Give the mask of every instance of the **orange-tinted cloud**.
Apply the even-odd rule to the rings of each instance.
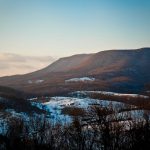
[[[23,74],[28,73],[34,71],[35,71],[44,67],[45,67],[50,64],[54,61],[54,58],[50,57],[51,56],[40,57],[28,56],[24,56],[15,54],[7,53],[0,53],[0,76],[5,76],[19,74]]]

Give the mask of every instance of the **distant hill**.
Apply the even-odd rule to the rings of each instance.
[[[6,110],[15,110],[17,112],[24,112],[28,113],[35,112],[40,113],[43,111],[41,111],[37,108],[31,105],[32,104],[28,101],[26,99],[28,95],[26,93],[20,92],[22,91],[12,89],[12,88],[0,86],[0,113],[5,112],[5,116],[6,114]]]
[[[150,83],[150,48],[140,48],[142,49],[128,50],[114,50],[102,51],[97,53],[91,54],[84,54],[76,55],[69,57],[62,58],[56,61],[47,67],[38,71],[24,75],[6,77],[0,78],[0,85],[3,85],[23,90],[23,91],[38,94],[47,94],[51,95],[64,94],[71,91],[78,90],[107,90],[123,92],[141,92],[144,88],[147,83]],[[80,78],[83,77],[90,77],[95,78],[95,82],[85,82],[67,83],[64,81],[73,78]]]

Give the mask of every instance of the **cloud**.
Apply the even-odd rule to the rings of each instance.
[[[0,53],[0,76],[5,76],[19,74],[23,74],[35,71],[45,67],[53,62],[55,59],[50,56],[40,57],[39,55],[38,57],[32,56],[25,56],[16,54],[8,53]]]

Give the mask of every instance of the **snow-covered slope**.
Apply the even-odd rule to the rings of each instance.
[[[137,97],[141,98],[145,98],[146,99],[150,97],[148,96],[136,94],[130,94],[118,93],[114,92],[100,91],[77,91],[75,92],[70,93],[73,95],[73,94],[76,95],[86,95],[86,96],[90,94],[101,94],[105,95],[118,96],[123,96],[121,97],[125,96],[132,97],[138,98]]]
[[[45,81],[41,79],[37,80],[34,80],[36,81],[30,80],[28,80],[28,83],[31,84],[39,84]]]
[[[62,109],[67,107],[74,108],[80,108],[86,110],[91,107],[94,106],[99,106],[106,107],[110,106],[114,108],[116,111],[124,107],[124,104],[120,102],[111,101],[103,100],[94,99],[88,98],[82,98],[64,97],[51,97],[49,101],[44,103],[40,103],[32,102],[33,105],[39,107],[37,108],[43,109],[50,113],[50,117],[53,123],[54,122],[58,122],[58,121],[63,123],[67,123],[71,122],[72,118],[71,116],[62,114]]]

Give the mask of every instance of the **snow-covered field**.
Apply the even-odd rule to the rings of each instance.
[[[150,98],[148,96],[136,94],[130,94],[118,93],[114,92],[100,91],[78,91],[70,93],[73,95],[73,94],[76,95],[83,95],[87,96],[89,94],[101,94],[105,95],[118,96],[124,96],[133,97],[138,98],[136,97],[145,98]]]
[[[66,115],[67,114],[62,114],[62,109],[66,107],[77,108],[81,108],[85,110],[86,110],[92,106],[113,107],[112,108],[117,112],[122,109],[126,107],[127,106],[128,108],[128,105],[123,103],[119,102],[112,101],[102,100],[87,98],[82,98],[64,97],[51,97],[49,101],[44,103],[40,103],[32,102],[33,105],[38,107],[38,108],[46,110],[48,113],[49,111],[50,116],[49,116],[52,122],[56,123],[57,122],[66,123],[70,123],[72,120],[72,116]],[[144,113],[144,111],[138,110],[134,110],[132,111],[131,112],[131,117],[133,117],[134,118],[140,116],[141,118]],[[120,115],[124,115],[128,112],[122,112],[124,113],[120,113]],[[135,108],[137,107],[133,106],[131,107]]]
[[[65,79],[66,84],[68,82],[86,82],[91,81],[89,82],[95,81],[95,78],[86,77],[83,77],[79,78],[74,78],[66,80]]]
[[[89,97],[89,95],[95,93],[107,95],[118,96],[125,96],[138,98],[137,97],[148,99],[146,98],[150,98],[148,96],[136,94],[127,94],[111,92],[101,91],[78,91],[68,94],[71,96],[67,97],[53,97],[49,98],[47,102],[38,104],[39,103],[35,103],[33,104],[39,107],[39,108],[44,109],[48,112],[50,113],[51,118],[53,122],[57,122],[58,119],[60,122],[67,123],[71,122],[72,118],[73,117],[62,113],[62,109],[66,108],[64,107],[76,108],[80,108],[86,110],[92,106],[96,106],[109,107],[113,108],[116,112],[118,117],[122,115],[130,118],[137,119],[143,118],[143,116],[145,113],[145,111],[143,110],[133,110],[135,109],[137,109],[136,106],[130,105],[125,104],[121,102],[107,100],[93,99]],[[125,109],[133,109],[129,111],[120,112],[118,111],[123,110]],[[130,117],[128,116],[127,115],[127,114],[131,116]],[[149,111],[147,114],[149,115]]]
[[[139,109],[141,110],[135,110],[125,111],[118,113],[117,112],[118,117],[129,118],[131,118],[135,120],[143,120],[143,118],[146,114],[147,115],[150,117],[150,112],[148,111],[143,110]]]
[[[72,114],[64,114],[62,110],[69,107],[70,108],[77,108],[85,110],[85,112],[94,106],[109,107],[113,108],[114,111],[115,109],[115,115],[119,118],[124,117],[122,118],[142,119],[144,118],[142,117],[146,115],[150,116],[150,112],[147,112],[143,110],[137,110],[136,106],[133,106],[125,104],[121,102],[107,100],[93,99],[87,96],[90,94],[95,93],[105,94],[107,95],[126,96],[137,97],[148,98],[148,96],[141,95],[135,94],[126,94],[110,92],[100,91],[77,91],[70,94],[72,96],[66,97],[45,97],[45,102],[42,103],[38,97],[29,99],[32,105],[33,105],[41,109],[46,111],[46,118],[53,124],[59,123],[64,124],[69,124],[72,122],[73,116],[70,115]],[[21,118],[25,121],[29,121],[30,116],[28,114],[21,112],[23,113],[17,113],[15,110],[11,109],[6,109],[4,113],[8,113],[7,118],[3,117],[3,116],[2,112],[0,115],[0,133],[5,131],[3,131],[6,127],[5,122],[10,118],[16,117],[17,118]],[[131,107],[134,110],[130,110]],[[38,116],[36,113],[34,116]],[[1,97],[0,101],[2,101]],[[83,97],[81,96],[84,95]],[[41,116],[43,115],[42,113]]]
[[[41,80],[34,80],[36,81],[28,80],[28,84],[39,84],[45,81],[43,80],[39,79]]]

